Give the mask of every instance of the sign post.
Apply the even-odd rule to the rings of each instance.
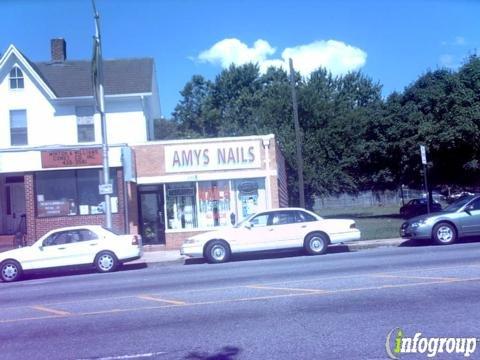
[[[424,179],[424,183],[425,189],[427,196],[427,213],[430,213],[430,197],[428,189],[427,172],[427,162],[426,149],[424,145],[420,145],[421,162],[422,162],[423,167]]]

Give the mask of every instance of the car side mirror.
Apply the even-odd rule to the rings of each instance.
[[[250,229],[253,227],[253,224],[249,222],[248,222],[244,224],[245,228]]]
[[[472,210],[474,210],[473,205],[470,205],[465,208],[465,212],[470,215]]]

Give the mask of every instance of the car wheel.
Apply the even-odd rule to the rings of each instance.
[[[1,264],[0,269],[0,273],[1,279],[5,282],[12,282],[17,280],[21,277],[22,273],[22,269],[20,264],[16,261],[12,260],[6,260]]]
[[[304,242],[304,247],[307,253],[313,255],[317,255],[325,253],[327,249],[328,245],[328,239],[326,235],[324,234],[319,233],[315,233],[307,236]]]
[[[103,251],[96,256],[95,261],[95,266],[97,270],[98,271],[103,273],[115,271],[118,265],[118,261],[115,255],[111,252],[107,251]]]
[[[451,244],[455,242],[457,237],[456,229],[451,224],[443,222],[438,224],[434,226],[433,231],[433,239],[437,244],[444,245]]]
[[[229,245],[224,241],[215,240],[209,243],[206,248],[205,253],[206,258],[209,263],[220,263],[228,261],[230,257],[231,253]]]

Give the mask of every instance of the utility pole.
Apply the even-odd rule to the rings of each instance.
[[[296,148],[296,152],[298,175],[298,181],[299,193],[300,207],[305,208],[304,186],[303,169],[302,144],[299,124],[298,113],[298,107],[296,93],[295,81],[295,77],[293,63],[292,59],[290,57],[289,61],[290,71],[290,78],[292,95],[293,115],[295,127]]]
[[[103,75],[103,67],[99,19],[99,15],[96,9],[95,0],[92,1],[95,23],[95,30],[93,54],[92,65],[92,79],[94,96],[97,108],[100,114],[101,118],[102,152],[103,164],[103,184],[100,185],[98,190],[100,195],[104,195],[104,201],[105,205],[104,209],[106,218],[105,221],[105,228],[112,229],[112,218],[110,196],[113,192],[112,185],[110,181],[107,132],[104,96]]]

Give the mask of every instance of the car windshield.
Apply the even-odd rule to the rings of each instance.
[[[446,212],[454,212],[458,210],[474,198],[476,196],[465,196],[463,197],[451,204],[442,211]]]
[[[240,222],[236,224],[232,227],[237,228],[238,228],[243,226],[251,220],[256,214],[253,214],[249,216]]]

